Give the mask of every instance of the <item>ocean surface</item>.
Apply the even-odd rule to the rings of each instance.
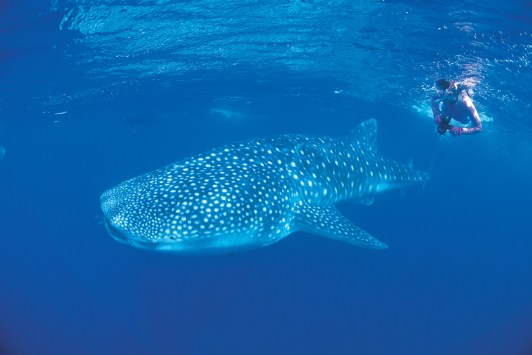
[[[302,1],[38,0],[32,1],[0,0],[0,354],[193,354],[532,355],[532,237],[530,201],[532,197],[532,13],[531,1],[454,1]],[[343,137],[360,122],[375,117],[379,127],[377,146],[383,155],[431,172],[431,178],[422,190],[392,191],[378,196],[371,206],[345,202],[337,207],[351,220],[390,247],[382,251],[370,250],[299,232],[267,247],[239,253],[216,255],[179,255],[144,251],[115,241],[105,230],[99,197],[106,190],[127,179],[229,142],[288,133]],[[482,134],[458,137],[437,135],[429,109],[434,81],[442,77],[466,83],[484,124]]]

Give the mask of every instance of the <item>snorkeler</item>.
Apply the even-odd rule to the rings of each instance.
[[[431,103],[435,123],[438,125],[438,133],[443,134],[448,131],[453,136],[465,134],[472,134],[482,132],[482,123],[475,107],[465,88],[454,81],[449,81],[441,79],[435,82],[436,95],[432,96]],[[453,119],[466,127],[453,125],[450,123],[452,118]]]

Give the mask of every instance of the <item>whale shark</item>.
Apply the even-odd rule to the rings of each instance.
[[[286,134],[270,138],[253,139],[216,148],[123,182],[101,194],[101,205],[105,218],[106,228],[111,236],[117,240],[139,248],[180,253],[224,252],[262,247],[276,242],[295,232],[305,232],[372,249],[385,249],[388,245],[375,238],[342,215],[334,204],[347,200],[363,202],[386,190],[415,184],[424,185],[429,178],[429,173],[415,170],[409,165],[384,158],[376,151],[377,123],[374,118],[361,123],[346,136],[341,139],[293,134]]]

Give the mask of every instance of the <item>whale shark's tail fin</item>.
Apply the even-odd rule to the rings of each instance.
[[[301,206],[296,215],[295,230],[302,231],[345,242],[362,247],[373,249],[386,249],[387,245],[378,240],[351,222],[346,218],[333,206],[322,207],[312,206]]]
[[[350,143],[359,147],[366,151],[377,152],[377,121],[373,118],[368,120],[364,121],[354,128],[349,134],[347,138]]]

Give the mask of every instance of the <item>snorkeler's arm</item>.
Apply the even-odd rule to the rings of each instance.
[[[463,127],[462,130],[462,134],[471,134],[480,133],[482,130],[482,124],[480,118],[476,109],[471,99],[465,94],[463,94],[463,99],[469,111],[469,113],[472,125],[471,127]]]
[[[438,95],[434,95],[431,100],[431,106],[433,114],[434,120],[438,125],[441,119],[441,114],[439,106],[440,102],[439,96]]]

